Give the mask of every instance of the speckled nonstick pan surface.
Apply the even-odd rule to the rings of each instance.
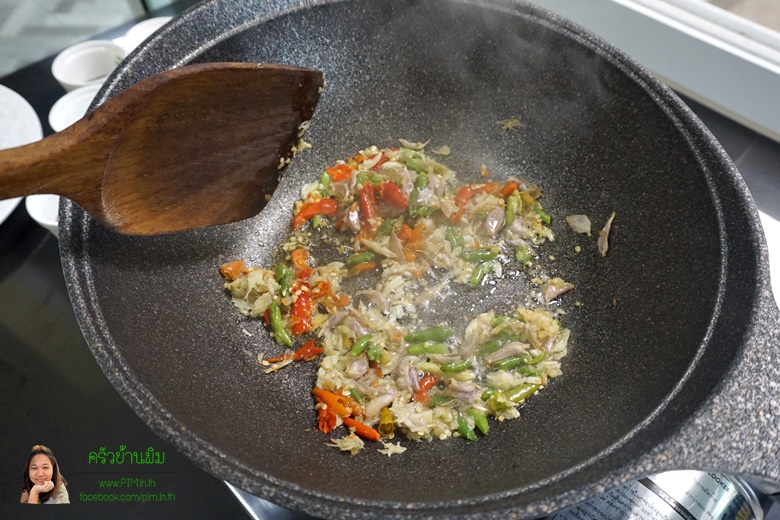
[[[204,3],[182,15],[125,61],[98,97],[101,101],[153,73],[192,61],[268,61],[323,69],[327,84],[307,138],[314,148],[296,157],[267,208],[253,220],[223,227],[158,238],[134,238],[107,232],[71,203],[62,206],[60,240],[66,279],[83,332],[107,377],[148,426],[209,472],[266,499],[323,517],[535,517],[594,495],[629,478],[671,468],[715,468],[752,477],[770,488],[780,477],[776,453],[780,413],[778,312],[769,292],[767,254],[754,205],[739,174],[709,132],[673,94],[622,53],[570,23],[519,1],[380,1],[314,2],[226,0]],[[558,239],[542,250],[555,258],[554,271],[577,285],[563,322],[574,332],[569,355],[563,362],[564,374],[522,409],[521,419],[493,425],[490,435],[477,441],[407,442],[404,455],[387,458],[370,449],[353,458],[328,447],[316,428],[311,395],[315,364],[297,365],[272,376],[261,374],[256,352],[279,352],[259,322],[246,320],[231,307],[218,274],[219,263],[235,257],[265,265],[290,224],[290,208],[301,187],[334,161],[370,144],[394,146],[399,138],[450,145],[454,152],[445,162],[457,171],[472,172],[484,162],[496,178],[516,173],[540,184]],[[501,283],[492,295],[476,290],[451,303],[443,318],[460,324],[465,313],[511,304],[525,284]],[[600,258],[594,244],[566,229],[564,215],[586,212],[599,228],[613,210],[617,213],[608,257]],[[507,132],[496,121],[518,117],[523,126]]]

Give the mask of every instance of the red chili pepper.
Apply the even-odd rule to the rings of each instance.
[[[307,342],[293,354],[293,359],[296,361],[311,361],[324,351],[318,347],[314,343],[314,339],[312,339]]]
[[[336,427],[338,422],[338,418],[336,414],[332,411],[330,407],[323,407],[318,409],[318,429],[324,433],[328,433]]]
[[[360,205],[364,218],[368,221],[375,217],[375,204],[376,204],[373,185],[369,184],[364,184],[362,188],[358,191]]]
[[[295,267],[295,275],[298,280],[307,280],[313,269],[307,264],[309,256],[308,251],[299,247],[293,251],[291,255],[291,259],[294,267]]]
[[[384,183],[380,184],[378,188],[383,202],[398,209],[406,210],[408,207],[408,200],[400,188],[392,181],[385,181]]]
[[[309,202],[304,204],[298,214],[293,217],[293,229],[297,231],[309,220],[310,220],[317,215],[334,215],[338,209],[338,204],[336,200],[332,198],[323,198],[316,202]]]
[[[333,182],[338,182],[343,180],[350,179],[352,175],[353,168],[347,164],[337,164],[325,171],[330,177]]]
[[[290,359],[294,361],[310,361],[314,359],[323,352],[323,349],[315,346],[313,338],[293,353],[287,353],[281,356],[271,357],[264,360],[269,363],[275,363]]]
[[[501,189],[500,193],[503,198],[509,197],[513,192],[519,188],[519,184],[515,181],[510,181]]]
[[[485,184],[480,188],[476,189],[474,193],[493,193],[499,190],[499,185],[496,181],[492,181]]]
[[[323,297],[329,294],[331,290],[331,283],[327,280],[322,280],[318,282],[316,286],[312,288],[311,292],[313,299],[318,299]]]
[[[350,303],[350,297],[346,295],[334,295],[333,301],[335,306],[338,307],[345,307],[349,305]]]
[[[312,308],[311,301],[311,296],[309,290],[301,290],[298,294],[296,300],[291,304],[290,313],[291,331],[294,336],[299,336],[310,329],[311,325]],[[308,289],[308,284],[301,284],[302,288]]]
[[[325,403],[332,412],[342,417],[347,417],[353,414],[354,412],[350,406],[350,401],[343,395],[332,392],[315,386],[312,391],[318,401]]]
[[[361,273],[374,270],[377,268],[377,262],[364,262],[357,264],[350,268],[348,272],[348,276],[355,276]]]
[[[342,389],[338,388],[336,392],[340,395],[340,398],[344,398],[342,402],[346,403],[346,407],[351,410],[351,415],[355,417],[363,416],[363,411],[361,405],[350,395],[343,395]]]
[[[291,259],[293,264],[295,268],[301,270],[307,268],[307,263],[309,256],[308,251],[302,248],[298,248],[293,251],[291,255]]]
[[[373,171],[377,171],[379,167],[380,166],[389,160],[389,157],[383,153],[382,154],[380,158],[377,162],[371,169]],[[372,156],[371,159],[372,159],[376,156]]]
[[[455,200],[456,205],[463,207],[475,195],[482,193],[493,193],[499,189],[499,186],[497,182],[489,182],[477,188],[470,186],[462,186],[456,195]]]
[[[401,228],[398,234],[398,238],[402,241],[407,241],[412,235],[412,231],[411,227],[407,224],[403,223]]]
[[[459,190],[454,199],[457,206],[462,207],[469,201],[474,194],[473,189],[469,186],[463,186]]]
[[[413,398],[415,402],[419,402],[425,404],[427,404],[430,398],[428,392],[438,381],[438,377],[429,374],[421,378],[419,382],[419,390],[415,391]]]
[[[377,227],[372,224],[371,221],[366,221],[368,222],[364,223],[357,235],[356,234],[355,240],[362,240],[367,239],[371,240],[376,237]]]
[[[379,441],[381,438],[381,434],[376,430],[352,418],[347,417],[343,419],[344,425],[350,428],[354,428],[356,434],[362,437],[375,441]]]
[[[465,212],[465,205],[464,207],[460,207],[460,208],[456,213],[451,216],[449,220],[451,224],[455,224],[460,221],[460,220]]]
[[[244,262],[241,260],[237,260],[220,265],[220,271],[221,275],[226,279],[232,281],[238,278],[244,268]]]

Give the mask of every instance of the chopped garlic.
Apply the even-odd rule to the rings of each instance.
[[[348,451],[353,456],[357,454],[360,450],[364,448],[364,443],[353,431],[349,435],[342,438],[332,439],[329,442],[328,446],[335,447],[342,451]]]
[[[423,150],[430,140],[425,142],[426,143],[412,142],[402,138],[398,140],[404,147],[415,150]]]
[[[408,448],[401,446],[400,442],[398,443],[394,443],[382,441],[383,448],[378,450],[379,453],[386,455],[389,457],[395,454],[399,454],[405,452]]]

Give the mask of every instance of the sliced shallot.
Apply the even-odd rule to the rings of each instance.
[[[549,280],[544,284],[543,291],[544,302],[548,304],[561,295],[575,288],[573,284],[566,282],[562,279],[557,277]]]
[[[484,224],[485,228],[491,236],[495,236],[503,228],[505,221],[505,212],[503,208],[499,206],[493,209],[488,215],[485,220]]]
[[[503,359],[515,355],[526,354],[530,344],[519,342],[510,342],[500,348],[488,356],[485,360],[489,365]]]
[[[599,235],[597,243],[599,251],[602,257],[606,256],[609,246],[608,241],[612,223],[616,215],[615,212],[612,212],[603,229],[599,231]]]
[[[573,231],[577,233],[583,233],[590,237],[591,235],[591,222],[587,215],[581,214],[573,214],[565,217],[566,222]]]

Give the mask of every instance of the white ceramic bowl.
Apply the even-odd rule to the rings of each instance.
[[[83,117],[92,101],[102,85],[100,84],[94,84],[77,88],[67,93],[54,103],[50,111],[48,117],[49,124],[54,131],[58,132],[71,125]]]
[[[150,36],[157,30],[166,23],[171,20],[172,17],[155,17],[143,21],[136,24],[129,29],[125,35],[122,44],[123,47],[128,54]]]
[[[49,231],[56,237],[58,236],[58,222],[59,196],[55,195],[34,195],[26,197],[25,206],[28,213],[37,223]]]
[[[125,52],[123,48],[112,41],[106,40],[92,40],[76,44],[67,48],[57,55],[52,64],[52,74],[67,92],[82,86],[94,84],[102,84],[106,78],[117,66],[125,56]]]

